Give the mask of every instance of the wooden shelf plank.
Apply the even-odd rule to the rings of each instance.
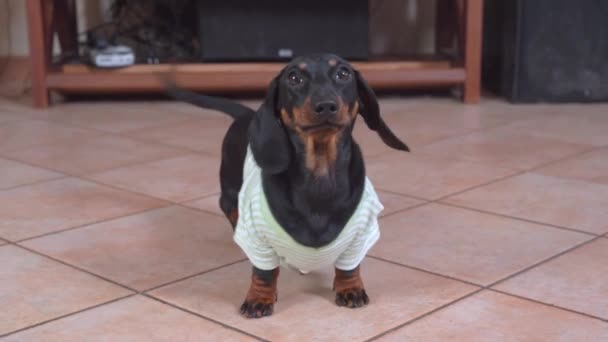
[[[286,63],[263,63],[253,62],[251,63],[202,63],[168,64],[139,64],[123,68],[113,69],[102,69],[94,68],[84,64],[66,64],[61,66],[60,71],[64,73],[110,73],[114,74],[119,73],[148,73],[153,72],[157,73],[174,72],[196,72],[200,73],[209,72],[241,72],[245,71],[252,72],[258,71],[263,72],[267,71],[278,72]],[[361,71],[370,70],[432,69],[447,69],[451,67],[451,62],[448,60],[406,60],[402,61],[385,61],[353,62],[352,65]]]
[[[161,75],[171,75],[179,85],[189,89],[208,92],[255,91],[263,90],[284,65],[283,63],[208,63],[210,64],[146,65],[139,65],[113,70],[101,70],[82,65],[64,65],[61,70],[48,73],[47,82],[49,89],[79,93],[107,93],[124,91],[143,92],[158,92],[164,89],[160,79]],[[462,84],[465,79],[464,68],[452,68],[449,61],[387,61],[385,62],[353,62],[353,66],[359,70],[373,87],[378,89],[391,88],[399,88],[424,85],[428,86],[439,85]]]

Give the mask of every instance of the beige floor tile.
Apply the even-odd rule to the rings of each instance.
[[[8,337],[6,341],[70,341],[76,342],[83,341],[181,341],[256,341],[254,339],[235,331],[145,297],[134,296],[46,324]]]
[[[2,246],[0,250],[0,259],[2,263],[0,270],[0,282],[2,290],[0,294],[0,301],[2,308],[0,312],[0,335],[54,318],[127,295],[129,291],[95,277],[14,246]]]
[[[47,180],[63,177],[62,174],[48,170],[35,167],[14,161],[0,158],[0,168],[1,172],[0,179],[0,190],[27,184]]]
[[[165,202],[134,194],[108,188],[88,182],[72,178],[66,178],[17,188],[0,192],[0,237],[10,240],[18,240],[111,218],[129,214],[165,205]]]
[[[446,199],[447,202],[541,222],[600,234],[608,231],[608,186],[558,178],[529,173],[466,192]]]
[[[608,144],[608,135],[604,132],[608,131],[608,119],[605,113],[608,112],[608,105],[601,106],[568,106],[556,109],[556,113],[552,115],[548,115],[541,113],[529,120],[518,121],[508,125],[503,128],[505,133],[526,133],[541,137],[551,138],[574,143],[601,146]]]
[[[552,164],[537,170],[535,172],[551,176],[575,179],[591,182],[604,184],[608,185],[608,148],[602,148],[585,154]]]
[[[30,97],[29,99],[27,94],[18,98],[10,97],[12,98],[4,97],[0,96],[0,112],[5,113],[12,115],[15,115],[21,118],[32,119],[37,119],[46,118],[48,114],[46,109],[34,108]]]
[[[190,209],[175,206],[150,211],[65,232],[23,242],[26,247],[36,250],[138,290],[145,290],[187,276],[243,259],[244,255],[232,240],[232,230],[227,220],[217,216]]]
[[[222,142],[232,120],[229,118],[216,118],[212,119],[195,119],[170,125],[145,129],[132,132],[128,134],[139,139],[161,142],[169,145],[181,147],[206,153],[217,156],[221,156]]]
[[[153,291],[153,295],[226,324],[238,327],[257,336],[276,341],[298,340],[305,336],[307,340],[346,341],[358,341],[371,337],[475,290],[477,288],[462,283],[374,260],[367,260],[362,267],[363,278],[371,301],[369,305],[361,309],[350,309],[337,307],[334,303],[334,295],[331,289],[333,270],[320,273],[313,273],[303,276],[284,268],[279,279],[279,299],[273,316],[255,320],[242,318],[237,312],[249,285],[251,267],[249,263],[245,262]]]
[[[562,342],[577,341],[601,341],[608,340],[608,323],[540,304],[493,292],[485,291],[459,302],[394,332],[384,336],[378,340],[383,342],[398,341],[481,341],[485,342],[504,341],[558,341]]]
[[[0,125],[0,151],[6,151],[38,145],[45,144],[56,141],[74,139],[83,139],[100,134],[94,131],[58,124],[40,120],[28,120],[26,121],[21,121]]]
[[[24,120],[27,118],[20,116],[16,113],[13,113],[7,112],[0,107],[0,125],[5,124],[10,122],[14,122]]]
[[[187,202],[183,203],[184,205],[218,215],[224,217],[224,213],[220,210],[219,202],[220,194],[214,194],[206,197]]]
[[[498,285],[498,289],[511,293],[596,316],[608,320],[608,240],[600,239],[568,253],[540,266]]]
[[[414,154],[395,154],[391,153],[367,159],[366,164],[367,174],[376,188],[427,199],[435,199],[513,174],[516,171],[452,159],[444,159]]]
[[[102,131],[116,133],[151,127],[160,126],[191,119],[193,116],[180,110],[179,106],[175,106],[172,102],[162,102],[158,101],[142,102],[120,102],[107,101],[103,102],[88,102],[63,104],[49,108],[48,118],[53,121],[65,122]]]
[[[524,170],[587,150],[592,146],[575,144],[552,139],[523,134],[504,133],[499,130],[486,130],[481,132],[474,133],[461,137],[441,141],[421,148],[418,152],[440,157],[455,158],[476,162],[481,162],[489,165],[503,167],[511,169]]]
[[[139,142],[131,139],[108,135],[95,137],[90,139],[70,140],[45,145],[10,151],[4,154],[10,157],[25,162],[72,174],[82,174],[103,171],[129,164],[154,160],[187,153],[183,150],[147,142]]]
[[[380,200],[384,207],[384,209],[380,216],[386,216],[403,210],[409,208],[422,204],[424,201],[405,196],[384,191],[377,191],[378,196]]]
[[[216,193],[220,190],[219,172],[220,158],[194,154],[190,154],[172,158],[120,168],[87,176],[88,178],[125,189],[177,202],[181,202]]]
[[[483,285],[492,283],[576,245],[590,239],[590,235],[562,230],[443,205],[430,204],[388,217],[380,221],[382,237],[370,254],[378,257]]]
[[[441,104],[425,101],[403,106],[409,100],[401,100],[401,106],[398,102],[382,114],[384,119],[393,132],[415,152],[421,147],[436,141],[469,133],[482,128],[486,128],[508,123],[517,117],[496,113],[492,109],[480,108],[473,108],[476,106],[464,106],[453,101],[447,101]],[[365,156],[374,156],[392,150],[384,144],[375,132],[369,130],[361,118],[355,126],[354,135]]]

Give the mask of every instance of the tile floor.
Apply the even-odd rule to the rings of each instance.
[[[368,173],[386,206],[381,221],[382,237],[361,266],[372,304],[358,311],[335,307],[331,289],[332,269],[301,276],[287,269],[280,275],[279,298],[273,317],[248,321],[237,314],[249,282],[249,263],[231,240],[231,229],[217,207],[220,140],[231,121],[218,113],[170,102],[88,102],[61,104],[39,112],[6,99],[0,99],[0,341],[236,341],[261,340],[284,341],[447,341],[608,341],[608,105],[509,105],[496,99],[484,99],[480,105],[466,106],[450,98],[388,98],[380,101],[387,123],[412,147],[412,154],[391,151],[360,123],[355,132],[366,157]]]

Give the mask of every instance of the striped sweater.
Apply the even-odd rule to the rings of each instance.
[[[283,264],[296,268],[304,273],[332,265],[340,270],[352,270],[360,264],[368,251],[377,241],[380,235],[378,223],[378,216],[383,208],[369,179],[365,178],[365,187],[359,204],[351,217],[336,239],[329,244],[319,248],[309,247],[299,244],[279,225],[270,211],[262,186],[261,170],[255,161],[249,148],[244,165],[243,183],[239,196],[239,216],[234,235],[234,240],[245,253],[254,266],[262,270],[271,270]]]

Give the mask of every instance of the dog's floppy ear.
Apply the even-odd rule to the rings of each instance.
[[[380,114],[379,105],[375,94],[368,84],[363,78],[358,71],[355,70],[357,89],[360,105],[359,111],[365,122],[370,129],[376,131],[385,144],[395,149],[405,151],[409,151],[409,147],[397,137],[395,135],[386,124],[383,120]]]
[[[277,174],[283,172],[288,168],[291,158],[291,149],[287,134],[280,119],[279,109],[277,107],[279,74],[270,84],[264,101],[256,113],[249,128],[249,139],[250,147],[256,162],[264,172],[271,174]]]

